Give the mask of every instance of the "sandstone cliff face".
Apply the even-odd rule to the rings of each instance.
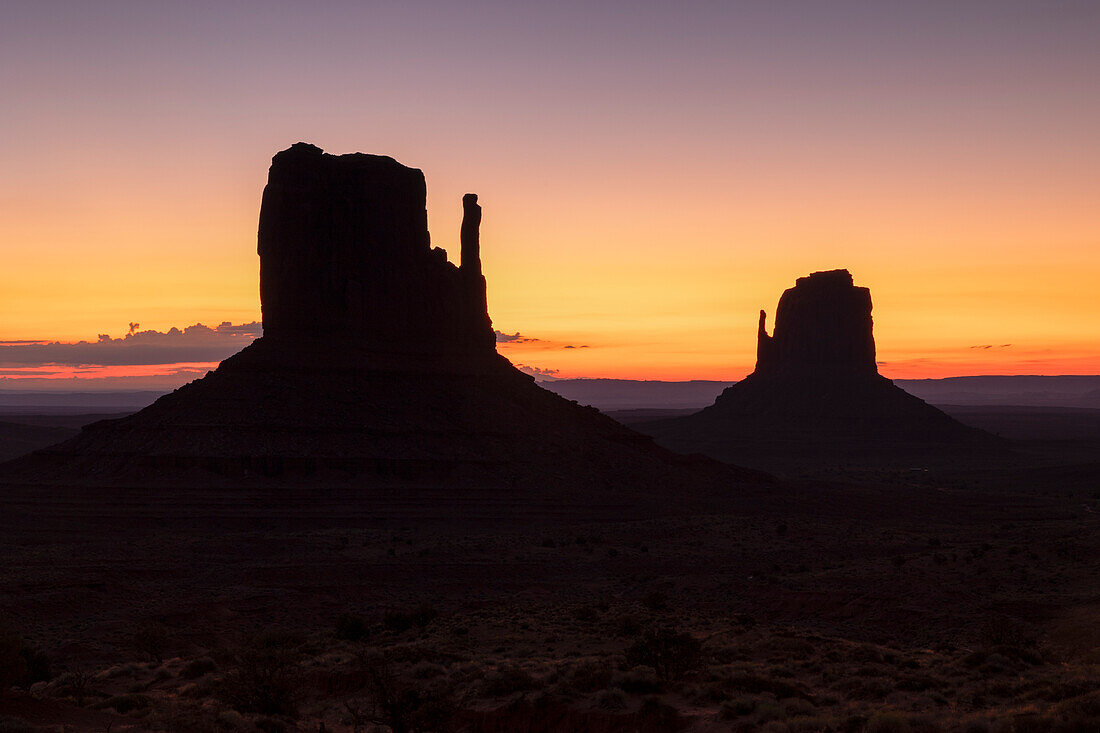
[[[383,351],[420,352],[486,351],[495,349],[490,320],[485,309],[485,281],[481,275],[477,231],[481,214],[474,195],[467,195],[461,268],[449,263],[443,250],[431,247],[425,205],[426,191],[423,173],[383,156],[357,154],[334,156],[303,142],[274,156],[262,201],[259,226],[260,288],[265,336],[278,338],[332,336],[359,340]]]

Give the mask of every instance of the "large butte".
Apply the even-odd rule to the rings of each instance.
[[[676,455],[599,413],[542,389],[497,352],[487,311],[479,248],[480,206],[472,193],[463,198],[462,261],[458,267],[429,242],[423,173],[381,156],[358,154],[334,156],[301,142],[274,156],[260,212],[259,249],[264,335],[203,378],[178,389],[133,416],[94,423],[73,439],[5,466],[8,482],[137,490],[133,501],[156,503],[163,487],[217,489],[211,501],[223,501],[223,489],[280,488],[284,491],[236,494],[232,511],[268,511],[274,506],[382,517],[589,518],[601,513],[625,518],[719,506],[761,477],[755,473]]]

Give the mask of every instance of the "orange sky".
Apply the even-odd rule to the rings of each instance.
[[[845,267],[872,292],[879,358],[886,376],[1100,373],[1100,91],[1100,17],[1086,4],[1036,10],[1008,3],[941,4],[891,11],[852,1],[819,18],[811,3],[765,9],[694,3],[625,14],[570,4],[542,12],[475,2],[464,16],[430,3],[387,7],[372,15],[354,3],[337,3],[312,15],[290,5],[260,16],[199,2],[188,12],[112,3],[53,16],[21,2],[5,23],[0,50],[8,106],[0,139],[0,339],[94,340],[97,334],[124,335],[131,320],[153,330],[259,318],[255,234],[259,200],[271,154],[301,139],[335,152],[385,153],[426,172],[432,240],[456,256],[461,194],[476,190],[484,207],[483,256],[494,326],[540,340],[501,348],[514,361],[572,376],[666,379],[734,379],[753,367],[757,310],[773,311],[781,292],[810,271]]]

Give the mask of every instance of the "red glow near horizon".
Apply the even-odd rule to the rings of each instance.
[[[191,379],[196,374],[201,374],[216,369],[220,362],[179,362],[168,364],[142,365],[83,365],[79,366],[57,365],[45,365],[29,367],[16,367],[0,368],[0,377],[13,380],[28,379],[101,379],[184,375]]]

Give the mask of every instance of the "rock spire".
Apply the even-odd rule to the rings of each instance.
[[[477,194],[468,193],[463,196],[463,218],[460,231],[461,259],[461,269],[468,274],[481,276],[482,272],[480,254],[480,228],[482,213]]]

